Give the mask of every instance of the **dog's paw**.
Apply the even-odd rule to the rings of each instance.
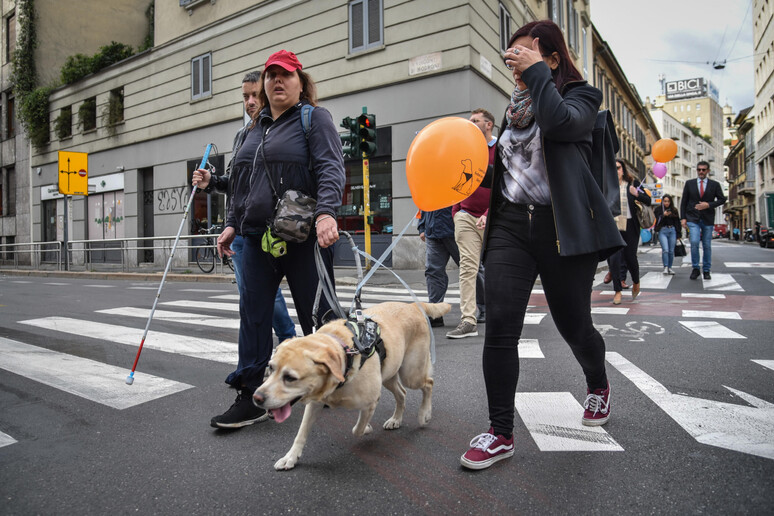
[[[425,426],[430,422],[431,418],[431,410],[426,410],[428,411],[420,411],[419,415],[418,420],[420,426]]]
[[[393,417],[392,417],[386,421],[382,427],[386,430],[392,430],[400,428],[402,421]]]
[[[358,432],[358,425],[354,426],[352,430],[352,434],[357,437],[360,437],[364,435],[367,435],[373,432],[373,429],[370,423],[365,426],[362,432]]]
[[[288,454],[276,462],[274,466],[275,470],[279,471],[284,470],[288,470],[293,469],[297,462],[298,458],[295,454],[289,453]]]

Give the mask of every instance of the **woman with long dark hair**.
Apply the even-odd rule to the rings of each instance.
[[[532,287],[538,275],[555,324],[581,366],[585,376],[587,389],[582,423],[589,426],[603,425],[610,417],[610,391],[605,368],[605,343],[592,324],[590,305],[591,291],[597,263],[624,245],[607,204],[590,171],[592,132],[602,97],[601,92],[587,83],[572,63],[560,28],[550,20],[526,24],[511,37],[504,57],[516,83],[499,135],[484,253],[487,319],[483,359],[483,369],[489,408],[490,430],[473,438],[469,449],[461,458],[462,466],[473,469],[483,469],[513,454],[514,401],[519,373],[518,344]]]
[[[664,267],[663,274],[674,275],[672,268],[675,248],[677,238],[681,238],[682,234],[681,224],[678,210],[671,195],[666,194],[662,196],[660,205],[656,206],[654,213],[656,220],[655,228],[658,232],[658,236],[662,251],[662,263]]]
[[[651,202],[651,197],[641,186],[640,182],[631,174],[625,161],[621,159],[616,159],[619,182],[619,189],[621,205],[621,214],[615,218],[621,235],[626,243],[625,247],[608,258],[608,267],[612,274],[614,293],[613,304],[620,304],[622,300],[622,262],[625,264],[632,278],[632,300],[636,299],[640,291],[640,280],[639,265],[637,257],[637,252],[640,236],[640,226],[637,211],[636,201],[649,206]]]

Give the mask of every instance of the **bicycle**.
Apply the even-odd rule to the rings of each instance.
[[[215,241],[212,236],[207,236],[202,247],[197,248],[195,255],[197,264],[201,271],[208,274],[214,270],[218,257],[215,248]],[[205,235],[219,234],[223,230],[223,226],[213,225],[209,228],[200,228],[199,233]],[[233,262],[228,256],[223,255],[221,259],[222,265],[227,267],[234,272]]]

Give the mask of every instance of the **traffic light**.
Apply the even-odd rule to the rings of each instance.
[[[348,130],[348,133],[339,134],[342,144],[342,151],[344,156],[354,158],[359,157],[358,144],[359,140],[358,131],[358,123],[356,119],[349,117],[345,117],[341,122],[340,126]]]
[[[376,130],[375,115],[363,113],[357,119],[359,142],[359,151],[364,154],[364,157],[368,157],[374,155],[377,149],[376,136]]]

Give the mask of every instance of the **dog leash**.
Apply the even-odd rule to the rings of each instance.
[[[355,294],[349,308],[349,314],[355,313],[358,321],[361,322],[362,318],[361,292],[363,287],[379,267],[383,267],[395,276],[408,292],[416,305],[424,316],[429,330],[431,342],[431,363],[435,363],[436,356],[435,351],[435,339],[430,320],[419,299],[407,283],[393,270],[384,264],[384,260],[392,253],[393,249],[416,219],[414,215],[399,234],[382,254],[377,258],[359,249],[355,244],[353,239],[347,231],[339,231],[339,234],[345,235],[350,242],[352,251],[355,256],[358,273],[359,282],[355,290]],[[313,314],[317,314],[319,307],[320,293],[324,294],[333,312],[338,318],[347,319],[348,315],[341,306],[335,293],[332,282],[325,268],[319,249],[319,244],[315,242],[315,261],[319,278],[318,286],[313,310]],[[360,259],[360,254],[373,262],[371,270],[363,277]]]

